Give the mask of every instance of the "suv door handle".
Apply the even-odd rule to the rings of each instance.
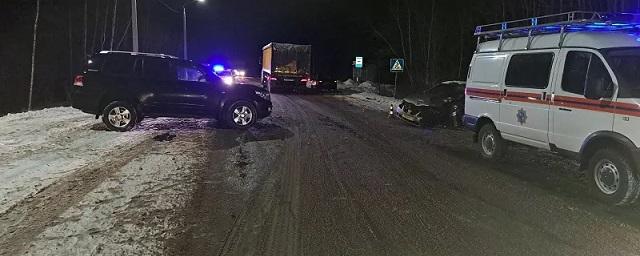
[[[572,112],[572,110],[567,108],[562,108],[562,107],[558,109],[561,111]]]

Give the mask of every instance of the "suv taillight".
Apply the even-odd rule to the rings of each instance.
[[[273,81],[277,81],[278,79],[275,77],[269,77],[269,80]]]
[[[74,82],[73,85],[79,87],[83,87],[84,85],[85,77],[82,75],[78,75],[74,78]]]

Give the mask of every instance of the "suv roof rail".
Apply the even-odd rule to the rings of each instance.
[[[153,57],[167,58],[178,59],[178,57],[166,54],[150,53],[137,52],[123,51],[101,51],[98,53],[102,54],[115,53],[126,54],[135,55],[139,55]]]
[[[586,31],[623,31],[636,30],[640,31],[640,14],[632,13],[605,13],[585,11],[573,11],[562,13],[535,17],[524,19],[509,21],[477,26],[474,35],[478,37],[478,44],[483,40],[500,40],[500,51],[502,44],[502,40],[506,38],[523,37],[528,37],[529,41],[527,45],[527,50],[530,46],[532,36],[540,34],[561,34],[559,45],[561,48],[567,33],[571,32]]]

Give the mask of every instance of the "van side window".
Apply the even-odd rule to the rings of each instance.
[[[602,60],[596,55],[589,52],[572,51],[567,54],[564,69],[562,83],[562,90],[566,92],[582,95],[584,95],[585,87],[588,81],[600,80],[604,79],[606,81],[611,82],[611,78]]]
[[[506,58],[507,57],[503,55],[499,56],[495,56],[477,56],[474,60],[473,67],[472,65],[469,72],[470,80],[475,83],[480,83],[499,84],[501,81],[504,74],[504,63]]]
[[[509,87],[540,89],[545,89],[548,85],[554,57],[554,53],[535,53],[533,54],[516,54],[511,57],[507,72],[505,84]]]

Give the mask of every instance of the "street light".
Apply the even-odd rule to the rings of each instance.
[[[183,7],[183,49],[184,59],[188,59],[187,40],[187,27],[186,8],[187,6],[196,2],[200,3],[204,3],[206,1],[204,0],[192,0],[183,4],[182,9]]]

